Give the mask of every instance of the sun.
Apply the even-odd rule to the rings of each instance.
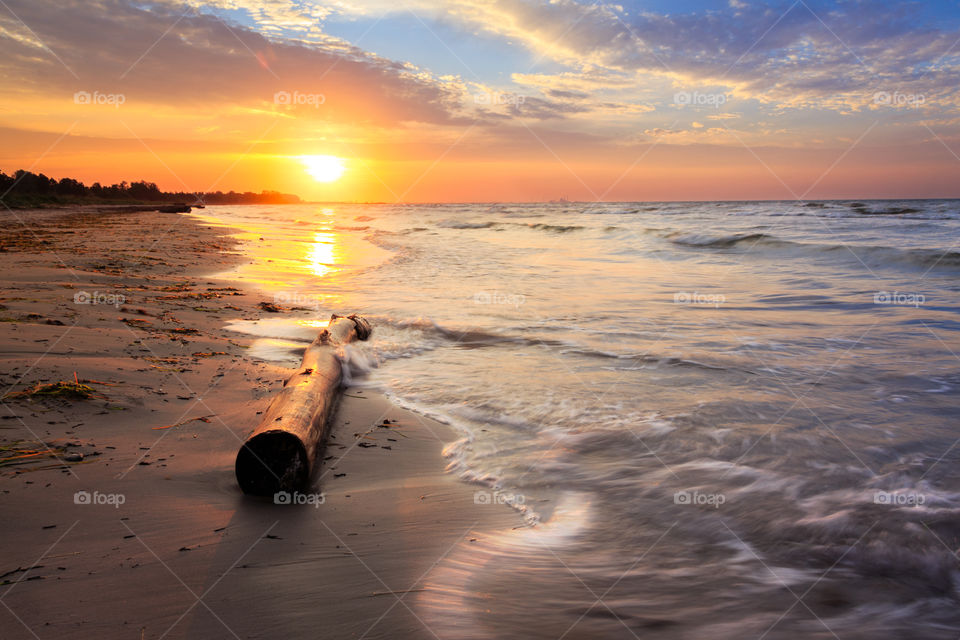
[[[327,183],[335,181],[341,177],[346,169],[343,160],[335,156],[327,155],[307,155],[298,157],[306,169],[307,173],[317,181]]]

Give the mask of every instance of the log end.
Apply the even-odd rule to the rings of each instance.
[[[282,491],[291,492],[304,489],[308,486],[310,469],[307,452],[304,443],[295,435],[286,431],[273,430],[260,433],[246,441],[239,451],[236,460],[235,469],[238,482],[243,492],[247,494],[266,496]]]
[[[347,317],[355,322],[357,337],[360,340],[367,340],[372,332],[372,327],[369,321],[361,316],[356,314],[354,314]]]
[[[358,314],[352,314],[348,316],[342,316],[332,313],[330,321],[331,327],[335,321],[344,317],[353,322],[356,336],[356,339],[366,341],[372,333],[372,326],[368,320]],[[331,333],[327,330],[323,330],[328,334]]]

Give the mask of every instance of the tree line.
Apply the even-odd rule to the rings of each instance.
[[[303,202],[298,196],[274,191],[251,192],[219,191],[206,193],[164,192],[154,183],[143,180],[106,185],[96,182],[88,186],[82,182],[71,178],[54,179],[41,173],[37,174],[21,169],[9,176],[0,169],[0,200],[13,206],[22,205],[36,206],[43,204],[68,204],[88,202],[99,203],[119,202],[128,203],[157,202],[174,202],[194,205],[203,204],[291,204]]]

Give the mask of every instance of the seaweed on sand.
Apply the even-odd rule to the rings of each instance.
[[[21,441],[15,441],[8,443],[0,443],[0,468],[11,466],[31,465],[46,460],[53,459],[57,462],[51,467],[42,467],[43,469],[59,467],[66,463],[82,461],[83,455],[73,454],[74,459],[68,454],[65,446],[52,443]],[[34,468],[39,471],[41,468]]]
[[[38,383],[28,389],[12,392],[0,397],[0,401],[11,399],[28,399],[59,398],[71,400],[89,399],[97,396],[96,390],[87,383],[107,384],[92,380],[80,381],[75,372],[73,381],[59,381],[51,383]]]
[[[21,398],[49,398],[84,399],[89,399],[95,395],[95,390],[88,385],[77,382],[59,381],[52,383],[39,383],[33,387],[22,391],[12,392],[3,397],[3,400]]]

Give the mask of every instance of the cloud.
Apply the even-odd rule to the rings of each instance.
[[[526,97],[522,103],[516,106],[516,111],[520,117],[528,117],[536,119],[550,119],[559,118],[571,114],[587,112],[588,108],[585,106],[576,102],[569,102],[554,101],[533,97]]]
[[[870,108],[869,96],[880,90],[908,90],[928,96],[927,108],[956,106],[960,72],[957,56],[940,58],[950,50],[960,34],[929,25],[917,25],[915,7],[909,2],[862,0],[824,4],[784,1],[774,4],[728,0],[728,7],[689,13],[656,13],[629,5],[558,0],[408,0],[399,4],[390,0],[301,0],[294,4],[283,0],[190,0],[197,6],[245,10],[266,33],[293,32],[331,47],[349,46],[323,33],[318,25],[333,16],[383,18],[412,11],[423,18],[460,24],[467,32],[492,34],[512,46],[524,46],[541,60],[550,60],[570,68],[551,74],[513,72],[514,83],[541,88],[546,97],[559,98],[549,90],[593,93],[672,79],[666,97],[679,88],[705,85],[724,86],[744,98],[782,107],[830,109],[841,113]],[[626,101],[638,102],[636,95]]]
[[[0,54],[4,59],[5,82],[22,90],[70,98],[78,90],[124,93],[127,104],[141,103],[210,109],[223,105],[242,105],[269,110],[294,110],[306,116],[341,122],[385,124],[411,122],[451,123],[460,120],[460,88],[404,63],[377,57],[355,47],[273,39],[184,6],[168,3],[152,3],[149,8],[117,0],[6,0],[10,9],[22,22],[0,8]],[[299,104],[274,104],[277,92],[314,97]]]
[[[586,66],[576,71],[569,71],[553,74],[513,73],[511,79],[518,84],[536,87],[545,90],[572,91],[584,93],[607,89],[624,89],[636,86],[637,79],[635,74]]]
[[[773,6],[733,1],[730,8],[696,13],[663,14],[622,10],[613,4],[582,4],[569,0],[452,0],[447,14],[525,46],[536,54],[578,70],[547,76],[514,73],[515,82],[550,83],[557,89],[585,90],[592,76],[614,78],[640,74],[672,77],[678,84],[722,83],[747,96],[772,101],[798,101],[836,94],[871,93],[881,87],[926,85],[928,91],[946,99],[955,95],[960,78],[956,57],[939,59],[951,49],[960,34],[929,26],[917,26],[911,3],[861,0],[812,9],[810,4],[786,2]]]
[[[578,91],[555,89],[550,89],[546,92],[552,97],[564,99],[582,100],[587,98],[591,95],[586,92]]]

